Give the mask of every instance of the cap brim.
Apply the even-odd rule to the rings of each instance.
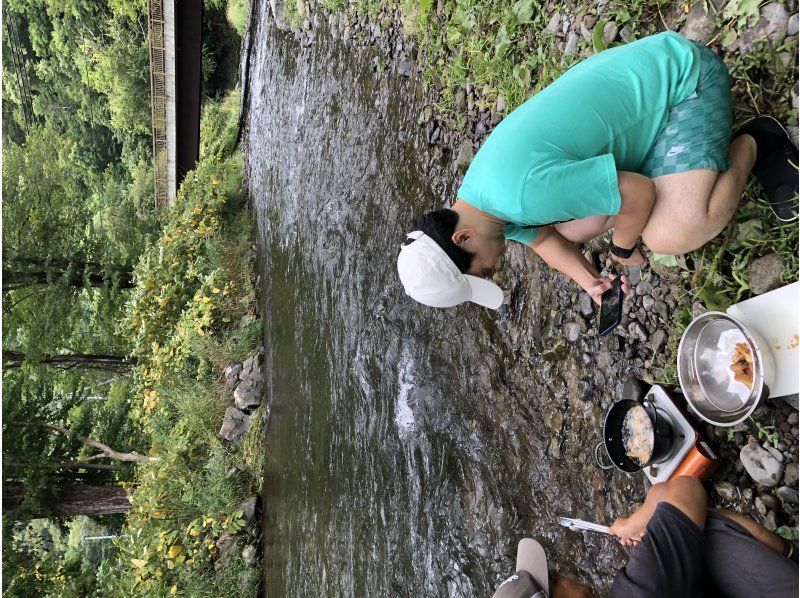
[[[493,309],[498,309],[503,302],[503,292],[497,285],[492,282],[485,279],[465,274],[465,277],[471,289],[471,296],[469,300],[474,303]]]
[[[522,570],[526,571],[533,576],[536,581],[545,591],[549,596],[549,580],[547,560],[545,552],[542,546],[536,541],[530,538],[524,538],[519,542],[517,554],[516,569],[518,571]]]

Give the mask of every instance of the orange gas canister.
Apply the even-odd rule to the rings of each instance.
[[[703,481],[709,477],[716,469],[718,465],[718,460],[715,454],[707,442],[698,435],[693,446],[686,455],[668,479],[672,479],[681,476],[688,476],[697,478]]]

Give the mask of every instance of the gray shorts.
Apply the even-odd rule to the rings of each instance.
[[[728,154],[732,131],[732,101],[730,80],[727,68],[721,58],[704,46],[695,44],[700,50],[700,71],[696,92],[671,108],[666,125],[657,138],[639,171],[649,178],[697,169],[727,170],[730,165]]]
[[[714,597],[743,598],[757,596],[772,598],[796,598],[798,594],[798,569],[796,564],[761,543],[739,524],[728,518],[713,512],[708,511],[704,533],[677,508],[667,503],[660,503],[647,527],[645,538],[631,553],[628,563],[616,576],[610,592],[611,598],[669,598]]]

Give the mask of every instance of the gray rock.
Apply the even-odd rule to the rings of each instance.
[[[783,266],[781,257],[776,253],[773,252],[754,260],[750,265],[747,270],[751,291],[755,294],[763,294],[778,287],[781,283],[780,276]]]
[[[247,409],[251,409],[260,405],[262,398],[262,383],[260,379],[252,378],[248,378],[239,384],[234,391],[234,399],[236,407],[243,410]]]
[[[639,340],[639,341],[644,342],[647,340],[647,333],[639,322],[635,321],[628,326],[628,330],[629,336]]]
[[[238,505],[236,510],[242,510],[242,517],[247,525],[251,524],[255,520],[255,516],[258,499],[258,495],[253,495]]]
[[[429,105],[424,107],[419,116],[418,121],[417,119],[418,124],[426,124],[432,121],[434,114],[434,110],[432,106]]]
[[[474,157],[474,153],[472,143],[469,139],[464,139],[459,146],[458,152],[456,158],[456,166],[462,170],[466,170]]]
[[[255,547],[252,545],[247,545],[242,551],[241,557],[244,563],[248,566],[252,567],[256,565],[258,561]]]
[[[221,437],[233,443],[238,443],[242,441],[248,430],[251,422],[251,416],[244,413],[235,407],[230,406],[226,410],[223,423],[219,433]]]
[[[236,547],[237,540],[234,536],[227,532],[223,532],[217,540],[216,543],[216,547],[218,551],[218,557],[215,563],[215,570],[219,570],[228,566]]]
[[[768,509],[764,503],[760,497],[756,497],[754,502],[756,510],[763,516],[767,515]]]
[[[708,43],[715,35],[715,24],[718,10],[723,2],[716,0],[713,2],[695,2],[686,17],[683,25],[681,29],[681,34],[685,37],[704,45]]]
[[[261,378],[260,361],[260,354],[258,353],[247,359],[242,365],[242,368],[238,378],[242,381],[245,381],[250,378],[257,377]]]
[[[502,114],[506,110],[507,104],[505,99],[502,95],[498,95],[495,105],[495,112]]]
[[[560,29],[561,19],[561,15],[559,12],[555,12],[552,16],[548,24],[544,30],[545,33],[553,34],[557,33]]]
[[[619,30],[618,25],[613,21],[608,21],[603,28],[603,41],[606,46],[610,45],[617,37]]]
[[[624,42],[628,43],[632,39],[634,32],[633,28],[629,25],[625,25],[620,31],[620,37]]]
[[[563,54],[565,57],[574,54],[577,50],[579,38],[578,34],[573,31],[570,31],[568,36],[566,45]]]
[[[783,483],[788,486],[794,487],[798,485],[798,463],[790,463],[787,464],[784,472]]]
[[[722,499],[728,502],[733,502],[737,500],[739,496],[738,490],[732,483],[725,481],[718,481],[713,485],[716,492]]]
[[[466,107],[467,99],[467,94],[465,89],[459,88],[456,92],[454,98],[454,110],[459,113],[464,111]]]
[[[777,527],[776,515],[774,511],[769,511],[764,519],[762,523],[763,527],[770,531],[774,532]]]
[[[595,304],[591,296],[584,292],[580,292],[578,300],[579,308],[580,312],[584,317],[589,318],[594,314],[594,308]]]
[[[225,369],[223,373],[226,385],[231,386],[238,382],[240,374],[242,370],[242,364],[230,363]]]
[[[760,499],[767,509],[774,509],[778,507],[778,501],[773,495],[764,493],[760,497]]]
[[[397,72],[400,76],[407,77],[411,76],[412,71],[414,67],[414,61],[407,59],[404,60],[399,63]]]
[[[650,346],[654,354],[658,354],[663,348],[666,344],[667,339],[667,335],[664,330],[659,328],[652,335],[650,339]]]
[[[783,486],[777,489],[777,493],[781,500],[788,503],[794,504],[798,504],[798,493],[797,489],[787,486]]]
[[[636,286],[635,293],[637,296],[641,296],[648,295],[652,292],[653,288],[652,283],[647,280],[643,280]]]
[[[755,26],[744,31],[738,40],[738,49],[741,54],[749,53],[756,49],[758,42],[769,39],[775,48],[781,44],[787,35],[788,23],[790,15],[787,7],[779,2],[771,2],[761,7],[761,16]]]
[[[655,304],[655,299],[654,299],[650,296],[644,296],[642,299],[642,306],[645,310],[649,310],[653,308]]]
[[[740,458],[745,469],[750,476],[755,482],[768,487],[776,486],[780,482],[784,469],[782,458],[778,452],[779,459],[772,452],[755,442],[751,442],[743,447],[740,452]]]
[[[798,21],[798,13],[795,13],[790,16],[787,26],[787,33],[789,36],[798,34],[798,28],[799,30]]]
[[[579,324],[575,322],[568,322],[564,327],[564,332],[566,337],[568,341],[574,343],[580,338],[581,334],[581,329]]]
[[[798,399],[799,397],[797,393],[792,395],[788,395],[780,398],[781,400],[791,407],[797,411],[798,409]]]
[[[799,144],[800,132],[800,127],[792,125],[787,125],[786,128],[788,134],[791,142],[793,143],[796,148]],[[795,105],[795,109],[797,109],[797,103],[796,101],[792,103]]]
[[[641,268],[638,266],[629,266],[624,268],[627,275],[631,286],[637,286],[641,280]]]

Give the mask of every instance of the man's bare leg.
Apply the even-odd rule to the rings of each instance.
[[[786,545],[783,539],[768,530],[749,518],[724,509],[713,509],[714,512],[730,519],[736,522],[748,531],[752,536],[771,549],[784,556]]]
[[[702,169],[661,176],[654,179],[656,187],[656,202],[648,223],[642,233],[643,241],[655,252],[669,254],[683,254],[697,249],[718,235],[730,221],[738,206],[749,174],[754,164],[756,153],[755,141],[748,135],[742,135],[732,142],[729,152],[731,163],[730,168],[724,172]]]
[[[555,224],[554,227],[559,234],[567,240],[574,243],[584,243],[599,235],[604,233],[613,228],[614,222],[614,216],[597,215],[571,221]]]

